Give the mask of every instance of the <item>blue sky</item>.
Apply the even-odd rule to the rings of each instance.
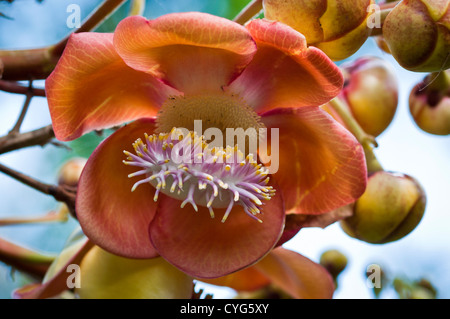
[[[407,101],[411,88],[424,77],[424,73],[412,73],[401,68],[392,57],[381,52],[370,39],[358,53],[349,59],[368,54],[379,56],[389,61],[396,69],[400,87],[400,99],[397,114],[389,127],[377,140],[380,146],[375,153],[386,170],[401,172],[417,178],[425,189],[428,200],[425,215],[418,227],[407,237],[394,243],[379,245],[368,244],[349,237],[335,224],[324,229],[313,228],[300,230],[302,231],[284,247],[297,251],[318,262],[321,253],[327,249],[338,248],[349,257],[349,265],[340,278],[335,298],[371,298],[371,294],[365,283],[364,271],[369,264],[378,263],[386,268],[391,276],[404,276],[411,279],[428,278],[438,289],[440,298],[450,298],[450,244],[450,142],[450,138],[431,135],[418,129],[413,122],[408,110]],[[30,0],[16,0],[16,7],[1,3],[0,11],[14,17],[14,21],[0,20],[0,49],[39,47],[53,43],[70,32],[65,23],[67,15],[65,8],[71,3],[79,3],[84,17],[95,7],[96,1],[52,1],[52,5],[40,5]],[[55,208],[57,204],[51,199],[0,173],[0,217],[38,214]],[[39,147],[19,151],[0,156],[0,162],[49,183],[54,182],[59,163],[65,155],[65,151],[47,145],[43,150]],[[66,224],[49,226],[41,225],[0,228],[0,236],[43,250],[55,252],[60,250],[71,229],[77,224],[73,220]],[[0,92],[0,134],[4,135],[10,130],[20,111],[25,97]],[[153,17],[170,11],[205,10],[223,10],[207,6],[208,1],[171,1],[155,0],[147,7],[146,16]],[[23,126],[23,132],[50,124],[46,100],[34,97]],[[0,263],[0,298],[7,298],[12,287],[16,286],[9,274],[9,269]],[[209,289],[219,297],[230,296],[230,291],[225,289]],[[395,297],[392,291],[387,291],[383,298]]]

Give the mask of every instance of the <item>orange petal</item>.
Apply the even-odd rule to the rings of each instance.
[[[182,92],[195,94],[210,91],[218,91],[238,75],[249,62],[255,53],[256,46],[247,30],[238,24],[225,19],[204,13],[182,13],[168,14],[150,21],[142,17],[135,16],[125,19],[117,26],[114,36],[114,44],[117,51],[128,65],[136,69],[154,75]]]
[[[211,218],[207,207],[200,207],[197,213],[190,205],[180,208],[180,201],[164,196],[160,200],[157,213],[150,227],[150,237],[153,244],[161,256],[181,270],[194,277],[203,278],[213,278],[223,276],[253,264],[260,259],[276,244],[284,225],[284,213],[282,196],[276,194],[271,200],[265,201],[265,205],[261,207],[262,214],[257,216],[264,222],[259,223],[244,212],[241,206],[235,206],[226,221],[222,223],[221,218],[226,209],[214,209],[216,217]]]
[[[319,214],[329,212],[337,208],[355,201],[365,190],[367,179],[366,167],[363,149],[354,136],[333,119],[324,111],[317,107],[304,107],[296,109],[280,109],[269,112],[262,115],[262,120],[268,129],[279,128],[279,168],[274,176],[282,192],[286,207],[286,211],[305,214]],[[269,143],[274,145],[274,140]]]
[[[156,211],[156,204],[153,200],[155,189],[148,183],[141,185],[132,193],[131,189],[137,178],[128,178],[128,174],[135,172],[135,168],[125,165],[122,161],[126,158],[123,151],[133,152],[132,143],[138,138],[143,138],[145,133],[152,134],[155,126],[153,119],[140,119],[120,129],[99,145],[89,158],[79,180],[76,202],[76,213],[84,233],[97,245],[110,252],[121,256],[133,258],[149,258],[158,256],[150,242],[148,235],[148,227]]]
[[[168,95],[177,94],[176,90],[165,85],[148,74],[134,70],[126,65],[115,51],[112,42],[113,34],[95,33],[77,33],[71,36],[63,54],[53,73],[46,79],[46,92],[54,130],[57,138],[64,141],[74,139],[91,130],[109,127],[142,117],[149,117],[155,115],[158,108]]]
[[[213,285],[229,287],[238,291],[254,291],[262,288],[270,284],[270,280],[260,272],[256,269],[255,265],[230,274],[222,277],[210,279],[199,279],[202,281]]]
[[[281,23],[264,20],[254,20],[246,26],[257,43],[258,49],[254,58],[244,71],[230,86],[228,90],[239,94],[259,112],[275,108],[310,106],[317,106],[325,103],[337,95],[343,87],[343,77],[339,69],[323,52],[316,48],[307,46],[304,36],[293,29]]]
[[[296,214],[295,211],[292,211],[286,215],[285,226],[283,233],[278,242],[276,247],[280,246],[294,237],[302,228],[309,227],[319,227],[324,228],[338,221],[353,215],[353,204],[349,204],[338,208],[330,212],[327,212],[319,215],[315,214],[307,215],[309,214]]]
[[[253,266],[270,279],[272,283],[280,288],[294,298],[301,299],[331,299],[335,288],[331,276],[322,266],[295,252],[280,247],[275,249],[263,259]]]

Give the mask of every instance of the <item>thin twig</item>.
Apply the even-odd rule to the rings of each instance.
[[[42,48],[26,50],[0,50],[0,59],[3,63],[4,67],[3,76],[4,80],[14,81],[34,79],[45,79],[52,72],[64,49],[70,36],[69,35],[56,44]],[[84,32],[90,31],[103,21],[119,7],[126,0],[105,0],[87,19],[80,28],[75,29],[73,33]]]
[[[1,238],[0,239],[0,260],[20,270],[32,275],[38,279],[42,279],[51,264],[56,257],[51,255],[35,251],[21,246]]]
[[[23,148],[38,145],[43,146],[50,142],[55,137],[53,129],[51,124],[47,126],[28,132],[12,135],[7,135],[0,138],[0,154],[6,153],[12,151]]]
[[[354,118],[349,109],[348,105],[343,100],[337,97],[330,101],[328,105],[337,113],[351,133],[355,136],[358,141],[362,146],[364,150],[368,172],[371,173],[378,171],[382,171],[383,169],[381,165],[377,159],[373,151],[374,147],[378,146],[376,141],[374,137],[366,133],[359,124]]]
[[[8,92],[9,93],[22,94],[26,94],[29,92],[34,96],[44,97],[46,96],[45,91],[45,89],[39,88],[31,88],[31,90],[27,87],[22,85],[17,82],[11,81],[0,80],[0,91]]]
[[[29,81],[29,86],[26,94],[26,98],[20,114],[19,117],[14,126],[8,134],[9,135],[15,135],[19,134],[22,124],[27,112],[28,112],[29,106],[33,97],[32,93],[32,80]]]
[[[382,30],[383,25],[388,15],[392,10],[392,8],[388,8],[382,10],[375,14],[379,14],[379,25],[376,27],[370,29],[370,36],[378,36],[382,35],[383,31]]]
[[[0,226],[8,226],[28,224],[46,223],[51,222],[64,222],[68,220],[68,212],[67,207],[63,203],[62,206],[58,211],[50,211],[44,215],[32,217],[16,217],[0,218]]]
[[[75,211],[75,202],[76,192],[71,189],[61,186],[54,185],[43,183],[35,179],[24,174],[14,170],[1,164],[0,165],[0,171],[22,183],[42,193],[52,196],[56,200],[65,203],[71,212],[74,213]]]
[[[242,11],[232,20],[234,21],[242,25],[243,25],[248,21],[258,14],[260,13],[263,8],[262,0],[252,0],[246,7],[242,9]]]

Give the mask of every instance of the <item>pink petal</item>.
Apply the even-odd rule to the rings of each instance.
[[[118,130],[99,145],[89,158],[79,180],[76,202],[76,213],[84,233],[97,245],[111,253],[130,258],[149,258],[158,256],[148,238],[148,227],[156,211],[156,204],[153,200],[155,189],[148,183],[141,185],[132,193],[131,188],[138,178],[128,178],[128,174],[135,172],[135,167],[125,165],[122,161],[127,158],[122,151],[133,151],[132,143],[138,138],[144,138],[144,133],[153,134],[154,126],[154,119],[140,119]]]

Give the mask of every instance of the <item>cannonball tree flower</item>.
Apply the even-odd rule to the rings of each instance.
[[[87,132],[128,122],[99,145],[88,160],[79,180],[76,204],[77,217],[84,232],[96,245],[114,254],[130,258],[150,258],[161,256],[187,274],[200,278],[211,278],[226,275],[257,262],[278,244],[283,231],[286,213],[309,214],[322,214],[354,201],[365,190],[366,170],[362,148],[351,134],[318,107],[338,94],[342,87],[343,79],[339,70],[323,52],[316,48],[307,46],[304,36],[284,24],[257,19],[244,27],[226,19],[207,14],[190,12],[170,14],[151,20],[136,16],[123,19],[113,34],[83,33],[72,35],[58,64],[45,83],[55,136],[62,141],[72,140]],[[251,154],[243,154],[231,144],[213,152],[201,163],[176,163],[169,155],[169,149],[182,145],[196,145],[200,151],[185,153],[191,159],[209,150],[208,144],[193,132],[195,119],[202,121],[203,129],[216,128],[223,132],[228,128],[279,128],[279,168],[275,174],[251,159]],[[185,128],[190,132],[178,140],[173,137],[174,128]],[[235,156],[239,161],[230,164],[216,159]]]

